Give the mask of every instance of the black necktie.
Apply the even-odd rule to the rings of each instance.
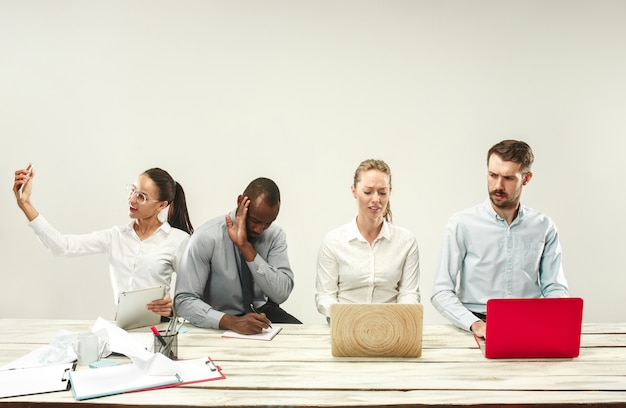
[[[247,313],[251,312],[250,304],[252,303],[253,299],[253,286],[251,273],[248,266],[243,254],[240,253],[240,268],[239,272],[242,291],[242,300],[243,304],[244,312]]]

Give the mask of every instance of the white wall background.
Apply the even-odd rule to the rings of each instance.
[[[536,152],[535,176],[523,193],[522,203],[549,213],[560,228],[566,270],[572,295],[584,297],[586,322],[626,321],[626,312],[620,304],[626,282],[623,265],[625,184],[623,178],[626,124],[626,2],[601,0],[359,1],[253,1],[1,0],[0,5],[0,173],[4,181],[0,201],[4,221],[0,233],[2,259],[0,317],[113,319],[114,308],[105,255],[70,259],[54,257],[37,241],[10,192],[14,170],[32,161],[36,167],[33,203],[59,230],[69,233],[89,232],[128,222],[125,185],[148,167],[165,167],[186,189],[194,226],[234,208],[236,197],[253,177],[272,177],[281,187],[284,205],[277,221],[287,232],[297,287],[284,307],[306,323],[323,323],[314,306],[315,255],[325,232],[348,221],[357,210],[349,188],[356,165],[365,158],[382,158],[392,166],[394,222],[415,232],[420,246],[422,298],[426,323],[444,322],[429,302],[443,228],[451,213],[486,199],[486,150],[502,138],[526,139]]]

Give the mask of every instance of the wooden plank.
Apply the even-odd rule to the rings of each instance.
[[[470,365],[461,363],[393,363],[381,364],[377,362],[326,362],[301,364],[270,362],[216,362],[222,369],[228,380],[224,382],[204,383],[206,387],[254,389],[266,389],[270,387],[280,389],[320,389],[389,390],[393,389],[412,390],[418,389],[513,390],[583,390],[626,391],[626,368],[618,367],[611,363],[581,363],[577,361],[539,362],[518,362],[488,360],[481,364]]]
[[[10,319],[2,318],[0,321],[6,329],[0,334],[0,344],[23,343],[48,344],[55,336],[59,329],[75,332],[90,330],[95,321],[84,320],[80,321],[44,319]],[[424,325],[423,348],[456,347],[474,347],[472,335],[451,325]],[[626,347],[626,323],[614,323],[592,324],[583,324],[583,342],[588,341],[594,342],[598,339],[608,339],[613,341],[606,346],[621,346]],[[330,329],[328,325],[283,325],[284,329],[279,335],[280,338],[298,338],[304,335],[317,336],[330,335]],[[196,336],[205,341],[212,338],[220,338],[223,331],[199,328],[186,324],[191,331],[185,334],[192,338]],[[148,328],[132,330],[130,332],[149,332]],[[272,346],[259,344],[259,348]],[[591,335],[601,335],[601,337],[589,336]],[[595,347],[595,342],[589,345]]]
[[[316,362],[339,361],[343,359],[332,356],[329,348],[323,347],[317,348],[293,349],[287,350],[279,348],[265,349],[261,351],[250,348],[237,348],[221,345],[206,345],[202,346],[184,347],[179,350],[179,358],[191,358],[208,355],[215,359],[222,361],[248,361],[307,362],[311,361]],[[379,359],[375,358],[348,358],[353,361],[380,361],[384,362],[397,361],[417,361],[433,363],[442,362],[454,362],[477,363],[484,362],[485,358],[478,348],[456,348],[454,349],[432,349],[424,350],[421,357],[416,359],[394,358]],[[626,361],[626,348],[586,348],[581,350],[581,355],[575,360],[592,361],[605,361],[614,363],[618,361]],[[552,361],[549,359],[535,359],[531,361]]]
[[[234,360],[258,360],[297,361],[298,359],[318,361],[332,361],[331,349],[327,326],[285,325],[287,326],[272,342],[264,342],[221,338],[222,331],[193,328],[188,332],[180,335],[179,344],[183,357],[192,358],[201,355],[208,355],[225,361]],[[43,344],[48,344],[61,328],[65,329],[69,328],[77,332],[90,328],[93,322],[82,322],[47,320],[41,321],[1,319],[2,322],[9,323],[5,332],[0,334],[0,364],[5,364]],[[437,326],[431,331],[438,334],[425,336],[421,361],[479,361],[483,359],[471,334],[459,330],[450,326]],[[608,359],[623,359],[623,352],[618,349],[626,346],[626,335],[616,334],[584,334],[581,341],[582,346],[580,359],[601,360],[603,355]],[[447,337],[441,334],[448,333]]]
[[[218,407],[248,407],[287,406],[304,408],[325,407],[389,406],[400,407],[431,407],[435,405],[472,407],[481,406],[502,406],[504,401],[517,407],[528,407],[547,404],[564,405],[581,407],[588,406],[609,405],[613,407],[626,406],[626,392],[609,392],[587,391],[566,392],[554,391],[527,391],[523,392],[505,391],[476,391],[454,390],[380,391],[305,390],[296,392],[285,390],[256,390],[252,392],[236,389],[214,389],[183,387],[124,394],[80,402],[74,401],[70,391],[4,399],[0,399],[0,406],[5,405],[17,408],[31,408],[40,404],[45,407],[110,406],[115,405],[128,408],[134,407],[157,406],[163,408],[187,406]]]

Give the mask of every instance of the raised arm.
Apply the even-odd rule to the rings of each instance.
[[[33,180],[35,176],[35,171],[31,162],[27,167],[23,169],[16,170],[15,173],[13,189],[17,202],[18,207],[21,209],[29,221],[33,221],[39,214],[32,204],[30,200],[32,189]]]

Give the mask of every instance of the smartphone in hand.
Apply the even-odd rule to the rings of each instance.
[[[26,184],[29,180],[34,168],[34,166],[32,163],[29,167],[27,177],[29,178],[21,185],[20,190],[20,194],[21,194]]]

